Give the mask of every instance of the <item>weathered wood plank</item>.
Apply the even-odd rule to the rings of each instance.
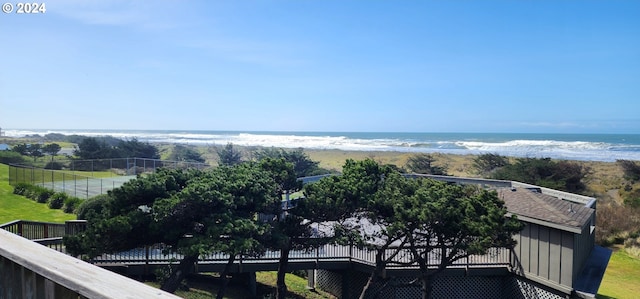
[[[46,299],[50,296],[52,284],[47,281],[53,282],[54,298],[78,298],[78,295],[89,298],[121,298],[125,299],[142,298],[179,298],[179,297],[101,268],[40,245],[4,230],[0,230],[0,254],[3,258],[4,268],[12,268],[14,273],[16,268],[24,267],[25,271],[19,269],[16,273],[27,273],[26,269],[45,278],[45,287]],[[1,279],[2,283],[22,284],[23,279]],[[23,286],[11,286],[5,285],[1,289],[22,290]]]

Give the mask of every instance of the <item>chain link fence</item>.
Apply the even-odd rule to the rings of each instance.
[[[62,163],[62,170],[44,169],[25,165],[9,164],[9,184],[15,186],[20,183],[25,183],[44,187],[59,192],[63,192],[75,197],[86,199],[101,194],[118,187],[139,175],[153,172],[160,168],[184,169],[189,168],[196,168],[201,169],[209,167],[209,164],[189,162],[138,158],[123,158],[119,159],[81,160],[72,160]]]

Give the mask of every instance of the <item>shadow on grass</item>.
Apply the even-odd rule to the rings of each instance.
[[[188,290],[179,290],[175,294],[186,299],[194,299],[215,298],[222,281],[216,274],[195,274],[188,277],[185,284]],[[275,298],[276,289],[275,286],[257,282],[256,285],[256,297],[251,296],[248,283],[248,276],[242,276],[232,278],[226,290],[224,298],[234,299],[249,298]],[[293,299],[302,299],[309,298],[310,293],[304,294],[299,294],[294,292],[290,289],[286,297]],[[314,291],[305,290],[312,293],[312,298],[331,298]]]

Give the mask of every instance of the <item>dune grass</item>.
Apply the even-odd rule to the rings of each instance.
[[[0,164],[0,224],[6,223],[16,220],[26,220],[61,223],[67,220],[71,220],[76,219],[76,215],[64,213],[62,210],[50,209],[46,204],[38,203],[24,197],[13,194],[13,187],[9,185],[8,174],[8,166],[5,164]]]

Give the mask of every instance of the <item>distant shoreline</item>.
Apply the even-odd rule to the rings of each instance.
[[[344,151],[414,153],[473,155],[493,153],[511,157],[530,157],[585,161],[614,161],[620,159],[640,161],[640,134],[542,134],[528,133],[524,134],[504,133],[420,133],[328,132],[268,132],[238,131],[122,130],[7,130],[7,136],[45,135],[51,133],[66,135],[78,135],[91,137],[106,136],[123,139],[136,139],[143,142],[157,143],[184,144],[203,146],[223,145],[229,143],[239,146],[249,146],[296,148],[300,147],[314,151],[337,150]]]

